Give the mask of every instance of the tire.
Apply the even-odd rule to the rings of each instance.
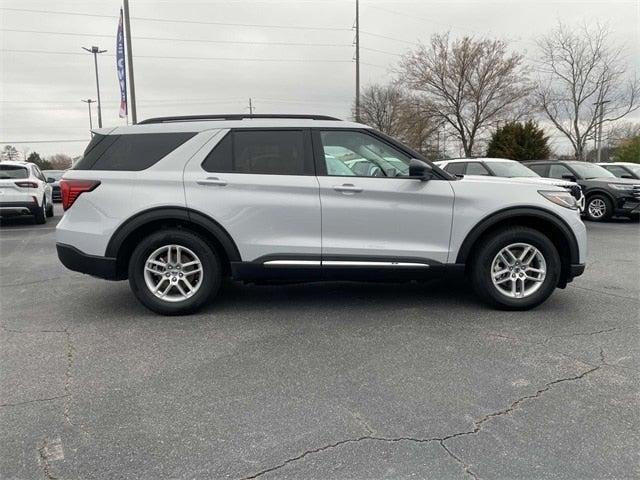
[[[613,211],[613,205],[610,199],[606,195],[600,194],[596,194],[589,197],[586,202],[584,214],[589,221],[605,221],[611,218]]]
[[[561,261],[558,251],[549,238],[539,231],[525,227],[510,227],[492,233],[483,239],[479,247],[475,252],[471,267],[470,278],[476,294],[484,301],[497,308],[507,310],[526,310],[536,307],[547,299],[558,285],[561,272]],[[512,267],[506,267],[497,255],[509,246],[517,258],[524,251],[527,245],[538,250],[529,249],[523,260],[534,253],[530,266],[545,271],[544,275],[527,269],[525,273],[522,269],[522,264],[509,257]],[[523,295],[514,297],[511,288],[514,282],[510,279],[515,273],[516,295],[521,291]],[[492,276],[493,271],[506,271],[495,279],[501,285],[495,285]],[[543,279],[539,282],[527,279],[527,274]],[[524,278],[517,277],[524,273]]]
[[[54,216],[54,208],[53,203],[52,203],[47,206],[46,217],[51,218]]]
[[[140,302],[152,311],[164,315],[182,315],[194,312],[215,296],[220,287],[222,270],[217,254],[201,237],[187,230],[169,229],[156,232],[146,237],[136,246],[129,261],[128,272],[130,287]],[[193,262],[194,258],[199,261],[202,269],[200,274],[194,274],[191,266],[186,265],[182,267],[176,260],[177,254],[175,246],[180,247],[182,263]],[[181,276],[195,288],[195,292],[186,298],[182,293],[189,291]],[[168,287],[163,299],[152,292],[152,286],[159,287],[160,293]],[[158,271],[145,271],[145,266],[151,257],[157,262],[149,266]],[[157,266],[163,263],[172,267],[170,271],[165,267]],[[171,246],[170,253],[166,250]],[[167,254],[172,256],[167,259]]]
[[[34,215],[34,220],[36,224],[45,224],[46,222],[46,216],[47,208],[46,197],[43,197],[42,203],[41,207],[38,208]]]

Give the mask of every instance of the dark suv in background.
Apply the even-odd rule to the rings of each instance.
[[[626,216],[635,220],[640,219],[640,181],[617,177],[612,173],[599,165],[578,161],[529,161],[524,163],[531,169],[543,177],[575,181],[582,187],[586,200],[584,215],[591,221],[604,221],[615,215]]]

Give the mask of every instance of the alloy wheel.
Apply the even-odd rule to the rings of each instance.
[[[193,296],[200,288],[203,278],[203,266],[197,255],[191,250],[183,246],[173,244],[161,247],[150,254],[144,264],[144,277],[146,286],[154,296],[168,302],[181,302]]]
[[[589,215],[594,218],[601,218],[605,215],[606,211],[606,204],[603,200],[599,198],[595,198],[589,202],[588,209]]]
[[[513,243],[500,250],[493,260],[491,270],[491,276],[493,284],[500,293],[511,298],[524,298],[530,296],[540,289],[546,277],[547,267],[545,259],[541,252],[535,246],[525,243]]]

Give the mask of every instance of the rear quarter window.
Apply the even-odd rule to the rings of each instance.
[[[106,170],[139,171],[150,167],[191,138],[197,134],[193,132],[181,132],[177,133],[160,133],[113,135],[107,135],[100,138],[96,135],[88,146],[83,157],[76,166],[75,170]]]

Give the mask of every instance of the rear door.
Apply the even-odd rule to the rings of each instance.
[[[309,129],[281,128],[277,129],[244,129],[222,130],[203,149],[203,155],[197,155],[191,159],[184,172],[184,181],[187,206],[209,216],[226,229],[236,243],[243,261],[253,261],[262,257],[271,256],[260,261],[283,261],[288,258],[311,258],[320,263],[321,245],[321,227],[319,188],[315,174]]]
[[[31,181],[28,166],[5,164],[0,163],[0,203],[23,202],[32,202],[35,190],[34,188],[18,186],[23,181],[25,185]]]
[[[427,264],[431,261],[446,262],[449,248],[454,196],[449,182],[444,180],[423,181],[408,177],[410,156],[386,141],[365,130],[349,130],[345,129],[325,130],[314,130],[314,142],[322,207],[322,249],[323,267],[333,262],[347,262],[347,266],[362,262],[386,259],[410,264],[413,260]],[[337,169],[336,160],[348,168]]]

